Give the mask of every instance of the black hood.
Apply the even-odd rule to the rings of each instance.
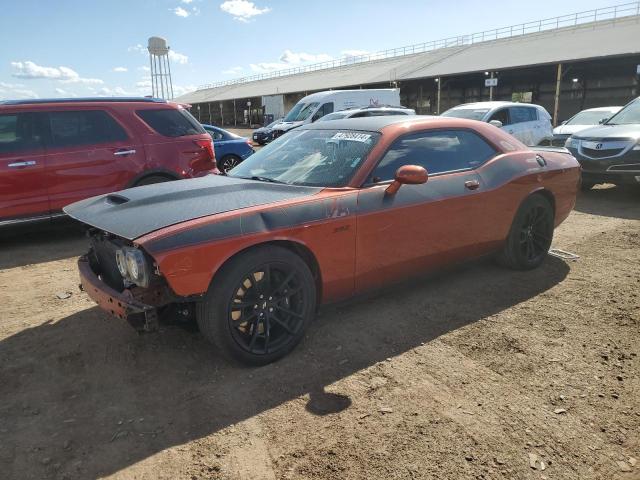
[[[312,195],[322,190],[321,188],[296,186],[241,179],[217,175],[209,175],[201,178],[168,182],[134,188],[91,198],[68,205],[63,209],[69,216],[81,222],[130,240],[134,239],[159,229],[200,217]]]
[[[640,139],[640,124],[610,125],[605,125],[607,124],[583,130],[581,130],[572,136],[575,138],[599,140],[606,139]]]

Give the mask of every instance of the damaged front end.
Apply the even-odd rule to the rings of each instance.
[[[152,258],[142,250],[137,248],[129,241],[95,229],[89,229],[88,234],[91,246],[88,253],[78,259],[78,264],[81,282],[79,287],[84,291],[104,310],[119,318],[127,320],[138,331],[150,332],[158,329],[160,316],[175,306],[185,303],[185,307],[177,310],[188,314],[190,310],[184,299],[175,295],[157,269]]]

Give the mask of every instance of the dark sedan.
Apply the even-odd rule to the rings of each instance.
[[[254,153],[253,146],[250,139],[240,136],[218,127],[206,124],[202,125],[206,132],[210,134],[213,140],[215,156],[219,170],[226,172],[240,163]]]
[[[272,140],[273,140],[273,132],[272,128],[278,123],[282,121],[282,119],[277,119],[277,120],[265,126],[255,130],[252,137],[254,142],[258,143],[260,145],[264,145]]]

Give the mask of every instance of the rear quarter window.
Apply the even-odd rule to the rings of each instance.
[[[149,127],[159,134],[168,137],[177,137],[207,133],[200,124],[190,113],[183,109],[170,108],[168,109],[158,109],[138,110],[136,113]]]

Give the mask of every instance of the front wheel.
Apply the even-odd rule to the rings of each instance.
[[[521,270],[528,270],[538,267],[545,259],[552,242],[554,227],[554,214],[553,207],[547,199],[539,194],[534,194],[526,199],[517,212],[508,236],[504,249],[498,257],[500,263],[511,268]]]
[[[197,320],[202,334],[226,356],[249,365],[265,365],[285,356],[299,343],[314,314],[316,305],[316,286],[311,270],[299,256],[289,250],[275,246],[254,248],[234,258],[217,274],[204,300],[197,306]]]

